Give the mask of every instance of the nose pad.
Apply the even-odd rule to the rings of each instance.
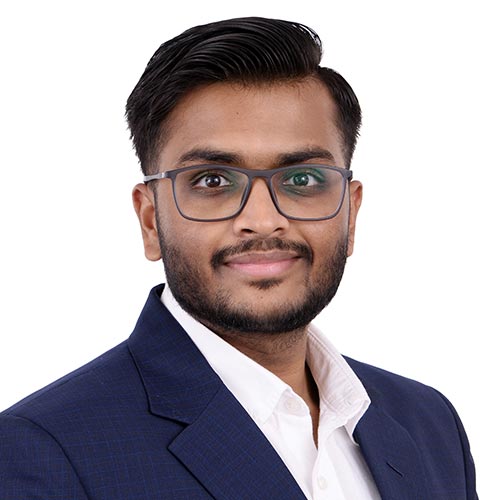
[[[234,228],[236,233],[257,234],[266,237],[274,233],[285,231],[289,226],[289,222],[287,218],[280,214],[274,202],[269,188],[265,180],[261,178],[255,178],[251,186],[249,194],[246,202],[240,214],[234,220]]]

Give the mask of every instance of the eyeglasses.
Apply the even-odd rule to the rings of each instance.
[[[174,199],[179,213],[188,220],[211,222],[225,220],[235,217],[242,211],[248,199],[254,178],[263,178],[267,185],[273,202],[278,212],[285,217],[292,220],[315,221],[330,219],[337,215],[343,203],[347,183],[352,177],[352,171],[337,167],[317,164],[301,164],[273,169],[257,170],[210,164],[182,168],[143,177],[145,182],[167,178],[172,181]]]

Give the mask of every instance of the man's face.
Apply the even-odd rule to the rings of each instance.
[[[341,210],[335,218],[323,221],[291,221],[277,212],[264,180],[257,178],[253,183],[248,201],[241,213],[233,219],[214,222],[198,222],[187,220],[179,214],[173,198],[171,180],[156,181],[156,194],[150,186],[138,185],[134,191],[134,203],[141,223],[146,255],[151,260],[163,259],[168,283],[178,302],[191,314],[216,332],[233,331],[260,333],[282,333],[306,326],[333,297],[341,278],[346,258],[352,251],[356,215],[361,202],[361,183],[351,182]],[[284,163],[315,163],[344,167],[341,136],[336,126],[336,107],[324,85],[311,79],[302,82],[245,87],[234,84],[218,83],[196,89],[184,97],[169,117],[167,138],[159,156],[159,171],[209,163],[223,164],[250,169],[272,169]]]

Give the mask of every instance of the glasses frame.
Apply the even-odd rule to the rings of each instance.
[[[214,222],[228,220],[237,217],[243,210],[248,200],[254,179],[259,178],[264,179],[268,188],[271,198],[276,209],[281,215],[290,220],[305,221],[320,221],[334,218],[338,214],[342,207],[344,200],[348,182],[352,179],[353,171],[343,168],[329,165],[319,164],[308,164],[299,164],[271,169],[247,169],[231,166],[215,164],[207,164],[195,165],[167,171],[155,174],[144,176],[143,183],[147,183],[154,180],[169,179],[172,181],[172,190],[174,199],[177,209],[181,216],[186,219],[198,222]],[[239,208],[231,215],[219,218],[203,219],[192,217],[185,214],[181,209],[178,203],[175,187],[176,178],[178,174],[191,170],[204,169],[202,168],[232,171],[238,172],[247,176],[249,181],[242,196]],[[339,205],[334,213],[330,215],[316,218],[298,217],[288,215],[282,211],[272,185],[271,178],[278,173],[296,169],[301,167],[310,168],[320,167],[341,173],[343,179],[342,192]]]

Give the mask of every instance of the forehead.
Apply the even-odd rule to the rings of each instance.
[[[242,165],[257,168],[266,168],[265,164],[282,155],[292,151],[321,149],[330,151],[339,166],[343,165],[340,133],[336,125],[337,113],[336,106],[327,89],[322,83],[313,78],[299,81],[256,85],[244,85],[228,83],[218,83],[198,88],[185,95],[167,119],[165,139],[159,157],[161,166],[175,168],[190,150],[213,150],[230,152],[239,157]]]

